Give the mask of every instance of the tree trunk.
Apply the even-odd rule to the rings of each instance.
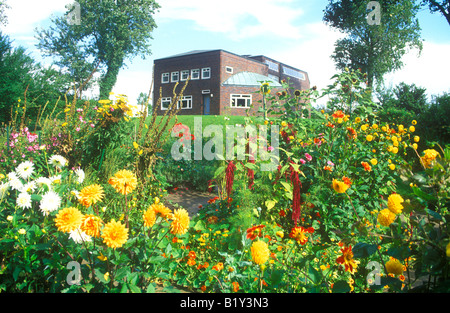
[[[123,60],[120,62],[108,62],[107,67],[106,73],[103,76],[100,81],[100,93],[99,98],[102,99],[109,99],[109,95],[117,81],[117,77],[121,68]]]

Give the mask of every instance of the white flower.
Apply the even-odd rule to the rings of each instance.
[[[31,200],[31,195],[25,192],[21,192],[18,196],[16,200],[16,205],[23,209],[27,208],[31,208],[32,203]]]
[[[8,173],[7,176],[9,181],[9,185],[12,189],[17,190],[22,190],[20,189],[24,186],[23,185],[21,181],[17,176],[16,173],[12,172],[10,173]]]
[[[25,184],[21,187],[19,191],[22,192],[32,193],[36,188],[36,183],[34,181],[30,181],[32,182],[29,182]]]
[[[59,155],[54,155],[50,157],[49,162],[51,164],[56,167],[61,169],[62,167],[66,166],[67,162],[67,161],[63,156]]]
[[[9,186],[9,182],[2,182],[0,185],[0,201],[7,193],[8,189],[10,185]]]
[[[52,191],[48,191],[43,195],[41,200],[40,203],[40,209],[43,213],[44,216],[50,214],[48,213],[58,209],[61,203],[61,199],[59,195],[56,192]]]
[[[34,166],[32,162],[28,161],[23,161],[16,169],[16,173],[22,178],[26,180],[27,179],[32,175],[34,170]]]
[[[84,181],[85,177],[85,173],[81,168],[76,170],[75,171],[75,172],[77,176],[77,182],[80,184]]]
[[[53,176],[49,177],[49,179],[52,185],[53,184],[60,183],[61,181],[62,176],[60,175],[55,175],[57,176]]]
[[[88,242],[92,241],[91,237],[84,232],[82,231],[78,228],[78,229],[71,231],[70,234],[69,238],[71,238],[74,242],[79,244],[83,242],[83,241]]]
[[[72,190],[71,193],[71,194],[77,198],[78,199],[80,199],[79,193],[80,192],[76,190]]]
[[[37,185],[39,188],[44,186],[45,185],[50,189],[51,189],[51,185],[52,181],[48,178],[44,177],[40,177],[35,180],[35,181]]]

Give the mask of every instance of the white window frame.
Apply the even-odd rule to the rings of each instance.
[[[193,99],[192,95],[187,95],[189,96],[183,96],[183,98],[179,100],[177,104],[178,108],[181,107],[181,109],[192,109],[192,105]],[[187,106],[185,107],[183,107],[183,102],[187,103]]]
[[[233,72],[233,67],[227,66],[225,67],[226,73],[228,73],[232,74]]]
[[[279,72],[279,65],[276,63],[269,60],[265,60],[265,64],[267,64],[269,69],[274,71]]]
[[[231,94],[230,97],[230,107],[233,108],[243,108],[245,109],[250,108],[250,107],[252,103],[252,95],[250,94]],[[246,102],[245,106],[237,106],[237,100],[242,100],[242,99],[246,100]],[[234,106],[233,103],[233,102],[235,102]],[[234,100],[236,101],[233,101]]]
[[[181,70],[180,77],[180,81],[186,81],[189,77],[189,72],[191,71],[187,70],[183,70],[182,72]]]
[[[171,72],[171,82],[178,82],[179,80],[179,72],[177,71],[173,72]]]
[[[304,73],[301,72],[287,67],[283,66],[283,74],[296,78],[303,80],[305,80],[306,79]]]
[[[169,107],[171,103],[172,99],[171,97],[162,97],[161,100],[161,110],[168,110]],[[163,103],[168,103],[168,105],[166,109],[163,105]]]
[[[202,68],[201,77],[203,79],[210,79],[211,77],[211,68],[209,67],[207,68]]]
[[[196,80],[200,79],[200,69],[192,69],[191,72],[191,80]],[[196,74],[196,75],[194,74],[195,72]]]
[[[170,81],[170,73],[162,73],[161,78],[161,83],[169,83]]]

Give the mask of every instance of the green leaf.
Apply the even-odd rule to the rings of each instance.
[[[333,286],[332,292],[335,293],[347,293],[351,291],[351,289],[349,285],[346,281],[342,280],[335,282]]]
[[[430,215],[437,220],[442,221],[443,218],[442,217],[439,213],[434,211],[427,208],[427,209],[424,210]]]
[[[146,291],[148,293],[155,293],[156,291],[156,287],[154,283],[150,283],[147,288]]]
[[[352,249],[352,253],[353,252],[355,258],[363,258],[367,257],[371,255],[377,251],[377,245],[373,244],[361,243],[356,243]]]
[[[387,254],[399,260],[403,260],[407,258],[411,255],[411,251],[409,247],[405,246],[402,246],[398,247],[393,247],[389,249],[388,248]]]
[[[437,201],[437,199],[432,195],[430,195],[422,191],[420,188],[416,187],[412,187],[412,189],[415,195],[416,195],[422,199],[426,201]]]
[[[266,203],[265,204],[268,210],[272,209],[275,206],[276,202],[277,201],[272,200],[268,200],[264,202]]]

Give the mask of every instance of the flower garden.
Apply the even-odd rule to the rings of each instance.
[[[294,91],[285,82],[285,91],[275,94],[264,88],[265,99],[269,105],[268,117],[246,117],[246,125],[279,125],[278,165],[274,171],[260,171],[260,165],[265,161],[254,158],[247,151],[244,159],[220,160],[172,160],[169,147],[175,142],[191,143],[194,136],[187,127],[175,128],[178,124],[174,100],[166,116],[133,117],[126,97],[117,94],[115,101],[66,101],[64,113],[27,123],[25,102],[16,104],[14,122],[1,130],[0,201],[0,291],[37,293],[102,292],[175,292],[179,287],[197,293],[368,293],[445,292],[449,290],[450,231],[448,224],[450,146],[428,145],[418,135],[421,125],[414,120],[407,125],[380,121],[377,107],[364,83],[364,75],[358,71],[347,71],[334,77],[336,82],[320,94],[318,90]],[[169,208],[165,199],[183,176],[189,187],[210,191],[211,200],[194,215],[183,207]],[[327,109],[318,110],[304,103],[320,97],[329,97]]]

